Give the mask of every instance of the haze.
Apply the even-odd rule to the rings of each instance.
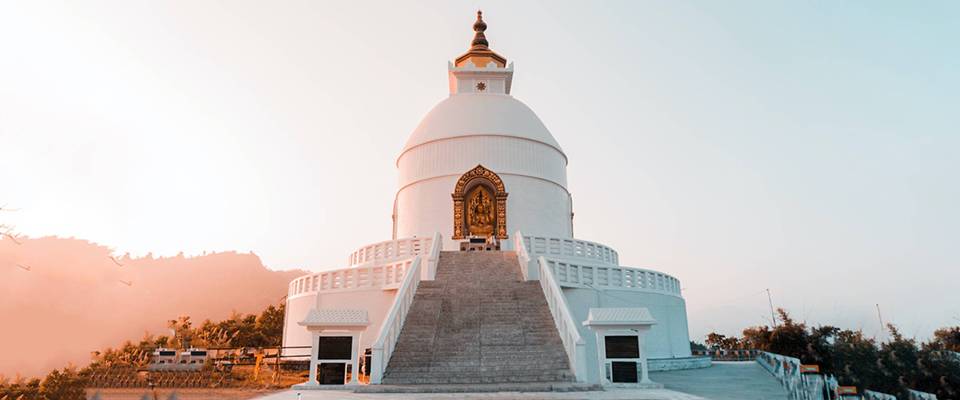
[[[960,63],[957,2],[504,2],[250,2],[246,1],[86,2],[0,2],[0,203],[21,209],[0,217],[28,236],[78,237],[113,247],[117,254],[191,255],[209,251],[254,251],[273,269],[341,267],[351,249],[389,238],[397,153],[421,117],[447,94],[446,62],[467,49],[476,8],[483,8],[491,47],[517,65],[513,94],[535,109],[569,156],[569,186],[574,198],[576,236],[618,248],[623,265],[652,267],[678,277],[683,284],[693,339],[713,330],[729,334],[770,320],[765,288],[772,290],[774,304],[813,324],[832,324],[879,334],[878,303],[885,321],[898,324],[907,335],[927,336],[936,328],[960,323],[958,247]]]

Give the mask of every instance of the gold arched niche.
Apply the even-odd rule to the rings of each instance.
[[[508,239],[506,224],[506,202],[507,194],[500,176],[482,166],[478,165],[461,176],[458,181],[452,194],[454,209],[454,230],[452,239],[463,239],[469,235],[484,236],[494,235],[499,239]]]

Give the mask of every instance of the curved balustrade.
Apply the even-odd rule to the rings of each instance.
[[[350,254],[347,265],[352,266],[383,260],[387,260],[410,257],[423,254],[430,251],[437,233],[431,237],[421,237],[405,238],[381,242],[365,246],[358,249]]]
[[[563,292],[545,258],[539,256],[538,261],[540,278],[539,280],[552,316],[568,357],[569,364],[578,382],[586,382],[586,345],[580,334],[578,326],[567,303]]]
[[[416,256],[383,264],[354,267],[316,273],[302,276],[292,281],[289,286],[288,297],[292,298],[303,295],[332,291],[375,289],[390,289],[397,288],[410,269]]]
[[[554,274],[557,281],[561,286],[576,287],[584,287],[646,291],[681,296],[680,283],[678,279],[658,271],[629,267],[598,265],[585,265],[550,259],[546,259],[549,268]]]
[[[598,243],[570,238],[555,238],[535,236],[523,236],[525,249],[532,259],[541,256],[556,259],[575,259],[586,260],[611,265],[619,265],[618,253],[613,249],[609,247]]]
[[[418,256],[414,259],[408,272],[400,285],[393,302],[384,320],[376,340],[371,347],[371,357],[370,384],[376,384],[381,383],[384,372],[397,343],[407,315],[411,307],[421,279],[420,267],[422,259]]]
[[[351,254],[350,261],[357,263],[345,268],[306,275],[296,278],[289,284],[288,297],[292,297],[328,291],[373,289],[371,288],[388,289],[397,288],[415,257],[420,255],[424,257],[425,268],[421,268],[424,279],[433,279],[442,245],[441,237],[439,232],[428,238],[413,238],[382,242],[366,246]]]

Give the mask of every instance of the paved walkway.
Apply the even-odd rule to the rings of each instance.
[[[650,374],[652,380],[665,386],[665,389],[648,389],[644,390],[609,388],[604,391],[580,392],[507,392],[485,393],[355,393],[347,391],[326,390],[286,391],[263,396],[256,400],[352,400],[375,399],[381,400],[406,399],[474,399],[478,400],[513,399],[602,400],[787,400],[787,395],[779,383],[765,370],[754,362],[714,362],[712,367],[702,369],[660,372],[654,372]]]
[[[425,393],[387,393],[377,394],[327,390],[289,391],[281,392],[258,398],[257,400],[298,400],[298,393],[302,394],[301,400],[349,400],[372,399],[380,400],[405,399],[443,400],[452,399],[497,400],[517,399],[521,400],[526,399],[591,400],[595,399],[600,400],[704,400],[704,398],[665,389],[632,390],[628,389],[608,389],[604,391],[580,392],[508,392],[486,393],[445,393],[441,394]]]
[[[768,372],[755,362],[714,362],[712,367],[701,369],[660,372],[651,372],[650,377],[653,381],[664,384],[665,388],[704,397],[713,400],[787,400],[787,394],[778,381]]]

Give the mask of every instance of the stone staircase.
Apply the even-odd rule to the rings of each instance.
[[[538,281],[522,281],[515,252],[441,252],[435,281],[421,281],[392,357],[389,361],[382,382],[386,385],[436,384],[486,384],[575,382],[565,352]]]

